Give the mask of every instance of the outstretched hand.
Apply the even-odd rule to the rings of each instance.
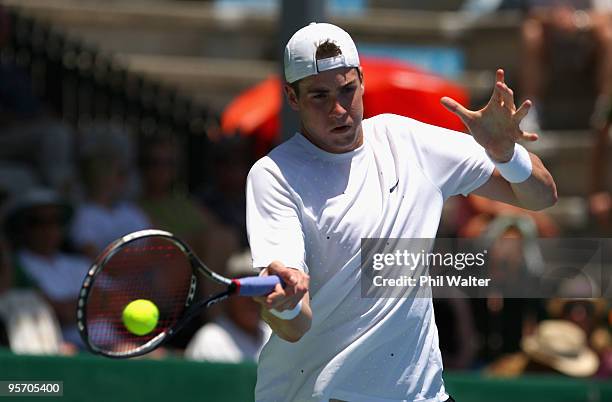
[[[517,110],[514,101],[514,94],[504,81],[504,72],[501,68],[496,71],[496,82],[491,98],[485,107],[477,111],[468,110],[453,99],[446,97],[441,98],[442,105],[455,114],[461,119],[477,142],[484,147],[491,158],[498,162],[507,162],[512,158],[514,151],[514,144],[520,140],[535,141],[539,138],[536,133],[529,133],[521,130],[519,124],[528,113],[532,105],[531,101],[526,99]]]

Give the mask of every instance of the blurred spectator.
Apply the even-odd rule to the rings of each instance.
[[[610,14],[612,3],[608,0],[525,0],[525,4],[528,11],[522,30],[524,53],[522,60],[521,86],[522,96],[534,100],[535,106],[524,121],[523,128],[528,131],[537,131],[539,127],[546,129],[578,129],[601,123],[610,105],[610,96],[612,92],[612,27],[610,23]]]
[[[199,197],[204,205],[216,215],[222,223],[239,231],[241,246],[245,248],[248,244],[246,232],[246,204],[245,191],[247,174],[253,162],[250,144],[246,139],[237,136],[224,139],[214,145],[211,170],[214,181],[207,184]]]
[[[569,270],[564,274],[568,277],[562,280],[556,290],[557,297],[550,299],[547,303],[547,312],[550,317],[571,321],[583,329],[588,337],[606,318],[606,302],[602,299],[596,297],[601,295],[599,284],[603,279],[590,278],[587,270]],[[559,269],[558,273],[563,272]]]
[[[529,216],[503,214],[474,226],[475,230],[469,233],[471,237],[483,238],[485,247],[488,251],[488,270],[490,278],[497,286],[487,288],[487,298],[471,300],[474,316],[479,318],[476,322],[481,342],[480,357],[485,363],[506,354],[514,352],[519,348],[521,339],[525,333],[531,333],[539,318],[544,317],[544,309],[540,300],[528,298],[530,286],[524,286],[531,283],[541,265],[539,246],[536,242],[538,237],[537,226]],[[514,298],[504,298],[504,294],[512,294]],[[515,298],[523,292],[525,298]]]
[[[135,204],[128,199],[132,158],[130,141],[126,132],[112,125],[99,123],[87,128],[82,139],[80,153],[80,167],[85,193],[85,201],[77,207],[70,231],[71,241],[82,253],[93,259],[109,244],[120,237],[134,231],[150,228],[151,224],[143,211]]]
[[[589,347],[586,335],[582,329],[570,321],[562,320],[545,320],[539,324],[534,334],[525,336],[521,343],[522,350],[534,364],[525,368],[529,371],[537,371],[549,369],[574,377],[585,377],[592,376],[597,370],[599,366],[599,360],[595,352]]]
[[[0,326],[3,326],[3,334],[0,345],[7,345],[13,353],[22,354],[73,354],[74,346],[62,342],[62,336],[57,319],[49,304],[36,291],[19,289],[21,290],[13,290],[0,294]]]
[[[554,237],[561,233],[555,222],[544,212],[534,212],[476,196],[471,195],[466,199],[469,210],[462,226],[457,229],[459,237],[486,239],[489,245],[490,273],[495,283],[502,284],[504,288],[490,290],[489,296],[485,299],[475,299],[471,300],[474,316],[479,317],[476,323],[481,341],[480,357],[485,361],[495,359],[504,354],[511,353],[518,349],[523,334],[532,331],[539,317],[544,316],[544,310],[540,301],[535,299],[509,298],[504,299],[503,294],[508,291],[515,295],[520,291],[528,292],[529,287],[521,285],[532,283],[531,279],[541,264],[541,254],[536,240],[543,237]]]
[[[71,207],[61,199],[55,191],[43,188],[33,188],[13,201],[7,209],[6,224],[7,232],[15,248],[15,261],[16,269],[23,277],[17,285],[24,285],[28,282],[40,290],[51,305],[61,325],[64,340],[77,345],[81,344],[75,321],[76,303],[82,281],[89,267],[89,261],[83,257],[64,253],[61,248],[65,240],[65,228],[69,221],[72,211]]]
[[[436,297],[436,288],[433,288],[434,296],[433,300],[436,322],[439,332],[439,342],[445,368],[452,370],[462,370],[471,368],[476,356],[479,341],[470,304],[465,295],[458,294],[451,298],[440,298]],[[459,292],[457,288],[445,289],[445,290]]]
[[[11,172],[18,171],[20,175],[33,176],[40,180],[46,185],[64,193],[71,191],[74,183],[73,149],[74,145],[74,134],[70,128],[46,110],[34,94],[29,77],[23,70],[13,64],[0,62],[0,160],[0,171],[8,168]]]
[[[539,323],[534,333],[524,336],[521,342],[521,352],[503,357],[491,365],[486,371],[490,374],[504,376],[517,376],[527,372],[554,372],[573,377],[589,377],[595,374],[599,366],[599,359],[597,355],[588,345],[586,335],[580,327],[570,321],[562,320],[546,320]]]
[[[600,364],[597,375],[600,377],[612,377],[612,336],[610,333],[610,320],[612,316],[611,312],[608,308],[606,300],[602,298],[555,298],[548,301],[547,307],[549,315],[553,318],[566,320],[575,324],[583,330],[590,346],[597,354],[600,358]],[[564,282],[565,291],[577,291],[584,294],[584,281],[576,281],[576,279]]]
[[[173,137],[162,137],[146,138],[140,149],[140,167],[142,178],[142,194],[139,203],[142,208],[156,228],[166,230],[175,234],[192,246],[197,254],[214,270],[222,272],[230,255],[238,249],[239,239],[237,231],[220,223],[209,210],[198,205],[187,192],[182,190],[178,182],[179,168],[181,164],[181,151],[177,140]]]
[[[198,331],[187,347],[184,357],[194,360],[225,362],[257,361],[260,352],[263,346],[267,341],[271,333],[270,328],[260,319],[260,306],[249,297],[231,297],[224,304],[226,308],[225,314],[219,317],[212,322],[205,325]],[[255,275],[252,265],[251,256],[249,252],[233,255],[228,262],[227,270],[229,277],[236,278]]]
[[[602,298],[586,298],[577,296],[599,292],[585,276],[580,275],[563,281],[557,290],[558,294],[570,298],[553,298],[547,301],[546,309],[549,320],[543,321],[532,329],[526,328],[521,343],[522,352],[506,355],[492,364],[488,370],[493,375],[518,375],[526,371],[556,371],[568,375],[578,377],[597,375],[601,377],[612,376],[611,354],[612,350],[612,337],[609,330],[609,312],[606,301]]]

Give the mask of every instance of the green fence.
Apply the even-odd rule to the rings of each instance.
[[[240,365],[199,363],[173,359],[161,360],[114,360],[85,355],[73,357],[18,356],[5,351],[0,351],[0,380],[18,380],[63,381],[63,397],[46,397],[41,400],[73,401],[78,402],[169,401],[230,402],[252,402],[252,392],[256,378],[255,366],[248,364]],[[532,376],[509,380],[485,378],[477,374],[446,373],[445,378],[448,391],[460,402],[603,402],[612,401],[612,382],[570,379],[562,377],[548,377]],[[0,397],[0,402],[11,400],[20,402],[41,401],[40,397]]]

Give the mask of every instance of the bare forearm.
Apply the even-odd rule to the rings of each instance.
[[[446,97],[441,99],[442,104],[461,119],[477,142],[484,148],[487,154],[496,165],[496,170],[489,180],[474,193],[488,198],[531,210],[539,210],[554,205],[557,200],[556,187],[553,178],[537,156],[529,153],[518,142],[523,141],[537,141],[538,134],[526,132],[520,128],[521,121],[526,117],[532,105],[531,100],[525,100],[517,110],[514,100],[514,93],[505,83],[503,70],[499,68],[496,72],[496,83],[491,98],[485,107],[477,111],[468,110],[456,101]]]
[[[490,179],[482,186],[474,191],[473,194],[521,208],[532,210],[540,210],[554,205],[557,199],[556,185],[551,175],[536,155],[529,154],[531,165],[531,172],[529,177],[525,181],[518,183],[511,183],[501,175],[499,171],[496,169]]]
[[[532,174],[528,179],[520,183],[510,183],[519,206],[526,209],[535,210],[539,210],[550,207],[556,203],[557,199],[557,194],[556,185],[552,176],[544,166],[539,158],[535,155],[530,153],[532,165]]]
[[[262,317],[276,334],[283,339],[289,342],[298,342],[304,334],[310,329],[312,320],[312,314],[309,303],[309,297],[307,293],[302,300],[302,305],[300,313],[293,319],[289,320],[284,320],[270,313],[270,311],[264,307],[262,307]]]

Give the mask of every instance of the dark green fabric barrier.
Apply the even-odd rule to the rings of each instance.
[[[158,360],[115,360],[87,355],[72,357],[17,356],[5,350],[0,350],[0,380],[59,380],[64,382],[64,396],[60,398],[21,397],[17,398],[0,397],[0,402],[12,400],[20,402],[34,401],[93,402],[136,402],[140,401],[153,402],[195,401],[204,402],[251,402],[256,376],[255,366],[249,363],[240,365],[196,363],[176,359]],[[496,379],[483,377],[476,373],[445,373],[446,389],[460,402],[601,402],[612,401],[612,383],[594,380],[579,380],[556,376],[526,376],[515,379]]]
[[[446,373],[444,377],[447,390],[458,402],[601,402],[612,401],[612,385],[611,381],[574,379],[561,376],[527,375],[512,379],[489,378],[473,373],[460,374],[456,373]]]
[[[22,402],[30,401],[95,402],[145,401],[184,402],[196,401],[201,402],[247,402],[253,399],[253,390],[256,378],[256,369],[254,365],[211,364],[192,362],[174,359],[158,360],[118,360],[86,355],[71,357],[19,356],[4,352],[0,352],[0,380],[58,380],[63,381],[64,396],[60,398],[21,397],[15,400]],[[4,397],[0,397],[0,402],[9,401]]]

